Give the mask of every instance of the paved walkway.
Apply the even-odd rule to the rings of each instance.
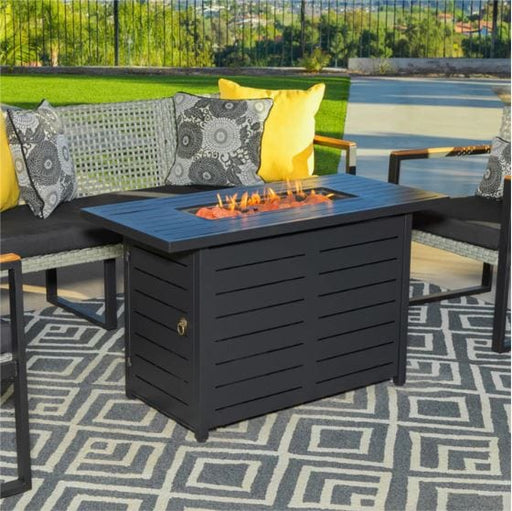
[[[498,133],[501,120],[502,103],[493,91],[493,87],[508,83],[504,80],[493,79],[403,78],[365,78],[353,77],[351,85],[344,138],[358,143],[357,173],[363,176],[386,180],[389,154],[393,149],[402,149],[487,143]],[[472,194],[480,179],[487,157],[472,157],[461,160],[452,158],[441,160],[407,162],[404,166],[403,183],[456,195]]]
[[[371,78],[352,78],[344,138],[358,143],[357,175],[378,179],[387,180],[389,152],[395,149],[403,149],[488,143],[499,131],[501,123],[502,103],[493,91],[493,87],[510,84],[505,80],[489,79]],[[472,194],[480,181],[488,156],[465,157],[406,162],[403,166],[401,183],[441,192],[454,196]],[[413,277],[450,288],[466,286],[479,282],[481,267],[479,263],[420,245],[413,244],[411,269]],[[494,297],[492,292],[480,296],[484,300],[492,302]]]

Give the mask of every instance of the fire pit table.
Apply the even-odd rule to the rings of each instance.
[[[194,431],[198,441],[206,441],[209,429],[392,378],[397,386],[405,383],[411,214],[445,198],[438,194],[349,175],[334,175],[303,180],[303,190],[314,189],[331,200],[296,207],[227,217],[214,220],[195,215],[201,210],[229,201],[212,191],[87,208],[82,211],[88,219],[125,236],[126,355],[126,389],[128,397],[137,397]],[[286,182],[272,185],[274,195],[286,197]],[[263,194],[261,187],[247,188],[248,195]],[[244,190],[230,190],[226,193],[243,195]]]

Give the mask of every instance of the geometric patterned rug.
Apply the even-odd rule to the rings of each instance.
[[[402,388],[385,382],[212,431],[207,442],[199,445],[189,431],[140,402],[127,400],[124,393],[123,328],[110,333],[55,307],[26,314],[33,490],[0,502],[3,510],[199,511],[364,510],[432,510],[497,511],[510,509],[510,356],[490,351],[493,307],[473,297],[410,307],[407,382]],[[0,463],[3,479],[15,476],[13,409],[10,388],[2,397]],[[425,284],[413,283],[414,293],[423,293]],[[100,304],[91,300],[91,305],[101,311]],[[120,318],[124,308],[119,300]]]

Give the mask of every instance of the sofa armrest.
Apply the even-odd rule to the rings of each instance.
[[[19,255],[12,253],[8,253],[6,254],[0,254],[0,269],[2,270],[6,270],[12,267],[13,267],[13,263],[16,261],[20,261],[21,259]]]
[[[319,135],[315,135],[314,140],[314,144],[320,146],[329,147],[342,150],[346,152],[346,158],[345,169],[346,173],[355,175],[356,171],[356,152],[357,146],[355,142]]]
[[[491,149],[491,144],[485,144],[483,145],[444,147],[427,148],[407,150],[397,150],[390,153],[388,172],[388,182],[398,184],[400,177],[401,162],[405,160],[441,158],[448,157],[457,157],[474,155],[489,154]]]

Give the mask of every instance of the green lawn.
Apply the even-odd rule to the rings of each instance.
[[[218,76],[193,75],[189,76],[122,76],[42,75],[3,75],[0,79],[0,98],[2,103],[28,108],[36,107],[44,97],[55,106],[60,105],[153,98],[169,96],[178,91],[194,93],[218,92],[217,84]],[[250,76],[227,77],[247,86],[276,89],[305,89],[318,82],[326,82],[326,93],[320,109],[316,117],[317,133],[339,138],[343,136],[350,82],[348,78],[328,77]],[[319,174],[336,172],[340,152],[327,148],[316,148],[316,167]]]

